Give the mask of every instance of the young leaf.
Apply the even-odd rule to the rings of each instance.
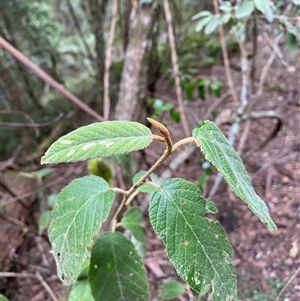
[[[162,289],[159,295],[159,299],[164,300],[168,300],[173,299],[184,293],[185,289],[182,283],[178,282],[179,281],[170,280],[162,285]]]
[[[68,301],[94,301],[93,297],[91,293],[90,285],[87,279],[83,279],[76,282],[74,286],[73,286],[69,296]]]
[[[202,151],[205,153],[206,159],[212,163],[220,172],[229,185],[233,192],[248,204],[249,208],[254,212],[267,227],[270,231],[276,229],[276,226],[271,218],[267,207],[263,200],[256,194],[252,185],[251,180],[245,169],[243,163],[234,148],[231,146],[226,138],[215,124],[209,121],[204,121],[203,125],[193,130],[193,137],[199,140]]]
[[[89,278],[92,294],[95,300],[96,301],[117,301],[115,300],[124,301],[149,301],[149,296],[146,271],[141,258],[135,249],[133,244],[122,234],[118,232],[105,232],[97,241],[92,249],[91,258],[91,264],[89,274]]]
[[[67,285],[74,283],[80,272],[83,263],[89,255],[87,248],[92,246],[93,242],[93,236],[98,232],[102,222],[106,220],[115,196],[114,191],[111,190],[107,182],[103,179],[99,177],[91,175],[74,180],[60,192],[57,196],[54,208],[52,212],[52,219],[48,231],[53,253],[56,261],[59,278]]]
[[[121,121],[105,121],[107,122],[95,123],[81,127],[60,138],[50,146],[45,155],[41,160],[41,164],[53,163],[82,161],[99,157],[108,157],[114,155],[127,153],[146,148],[152,141],[152,134],[149,128],[137,122]]]
[[[143,227],[142,219],[142,215],[143,215],[142,211],[140,207],[136,206],[132,207],[127,211],[122,219],[122,225],[126,228],[131,231],[132,235],[134,236],[136,240],[145,244],[144,225]]]
[[[165,181],[153,194],[149,206],[149,217],[155,231],[162,239],[166,246],[166,250],[170,259],[173,263],[178,274],[185,281],[195,290],[199,292],[203,291],[206,287],[211,285],[213,289],[213,296],[213,301],[237,300],[236,285],[236,277],[232,274],[233,268],[230,262],[232,254],[232,249],[227,237],[226,233],[218,222],[214,222],[205,217],[205,213],[215,213],[217,210],[212,202],[201,197],[199,188],[192,183],[182,179],[176,178]]]

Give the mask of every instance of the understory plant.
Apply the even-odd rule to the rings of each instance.
[[[178,274],[192,289],[200,293],[211,287],[212,300],[222,301],[229,300],[237,300],[237,285],[231,262],[232,248],[225,231],[219,222],[206,217],[207,213],[216,213],[217,209],[212,201],[203,197],[199,188],[185,179],[171,178],[161,183],[153,176],[153,172],[173,153],[188,143],[195,143],[205,155],[206,159],[218,169],[225,179],[234,193],[245,202],[269,230],[277,229],[269,214],[266,204],[254,191],[249,177],[239,156],[215,124],[207,120],[192,131],[192,135],[173,144],[168,129],[158,121],[148,118],[150,122],[162,135],[153,134],[149,128],[140,123],[127,121],[110,121],[95,123],[79,128],[60,138],[52,144],[41,160],[42,164],[53,164],[64,162],[73,162],[128,153],[146,148],[153,140],[165,143],[166,148],[159,160],[147,171],[141,171],[134,176],[132,186],[127,190],[110,186],[103,178],[92,175],[82,177],[74,180],[57,195],[48,232],[60,279],[66,285],[76,283],[75,288],[84,283],[76,282],[83,269],[88,275],[85,281],[94,300],[129,300],[149,300],[146,270],[143,264],[141,247],[145,246],[141,207],[131,205],[134,198],[140,193],[150,193],[149,218],[154,230],[164,243],[166,251]],[[110,222],[110,230],[99,236],[99,231],[103,222],[107,220],[115,198],[115,194],[122,194],[122,199]],[[118,230],[126,228],[131,234],[130,238]]]

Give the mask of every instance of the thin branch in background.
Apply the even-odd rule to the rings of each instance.
[[[256,95],[259,96],[263,93],[263,89],[266,77],[269,69],[274,61],[274,60],[276,57],[276,52],[274,48],[274,45],[278,45],[279,42],[283,35],[283,33],[282,33],[276,37],[272,44],[274,49],[262,71],[260,77],[259,81],[259,85]]]
[[[295,71],[295,67],[289,64],[284,60],[284,56],[278,44],[279,43],[274,43],[274,41],[271,41],[268,36],[266,32],[262,30],[262,34],[263,34],[270,47],[275,51],[282,64],[291,72]],[[280,35],[280,39],[283,35],[283,33],[281,33],[281,34],[276,37],[279,37]]]
[[[32,126],[35,125],[35,121],[33,120],[31,116],[24,112],[19,110],[0,110],[0,114],[15,114],[20,115],[27,119],[32,127],[34,127],[34,131],[37,138],[39,136],[39,132],[36,126]],[[2,121],[0,121],[0,125],[7,125],[6,122]]]
[[[37,279],[43,287],[48,293],[53,301],[58,301],[58,299],[55,295],[51,288],[49,286],[44,280],[40,273],[38,272],[37,272],[34,274],[26,272],[19,273],[9,272],[0,272],[0,277],[5,277],[24,278],[30,278]]]
[[[181,87],[180,88],[179,70],[178,66],[176,49],[175,44],[175,40],[173,28],[172,23],[172,18],[169,6],[169,4],[168,0],[164,0],[164,5],[165,15],[168,26],[168,33],[171,52],[171,55],[173,71],[175,79],[175,85],[177,98],[181,120],[185,136],[189,137],[190,136],[190,132],[186,117],[184,108],[183,103],[183,99]]]
[[[253,28],[252,35],[253,33],[252,50],[252,55],[251,68],[250,77],[251,83],[250,87],[251,91],[250,90],[250,95],[252,95],[254,91],[255,76],[256,70],[256,61],[258,36],[257,23],[257,10],[255,10],[253,14]]]
[[[39,77],[45,82],[58,91],[71,101],[82,110],[84,111],[94,118],[99,121],[103,121],[105,119],[101,116],[82,101],[73,94],[67,90],[50,76],[35,64],[31,61],[23,54],[11,45],[4,39],[0,35],[0,46],[13,56],[17,60],[27,67],[31,70]]]
[[[53,120],[45,122],[37,123],[35,123],[33,119],[27,114],[23,112],[16,110],[0,110],[0,115],[3,114],[10,114],[18,112],[17,114],[19,114],[25,117],[25,118],[30,117],[30,123],[9,122],[4,121],[0,121],[0,125],[3,126],[20,127],[24,127],[35,128],[35,130],[40,127],[44,127],[52,125],[58,121],[62,118],[64,114],[62,113],[61,113]],[[38,134],[37,132],[37,136],[38,138]],[[19,113],[21,112],[22,114]]]
[[[78,32],[82,42],[84,45],[86,52],[87,53],[90,60],[93,66],[95,59],[92,54],[86,40],[83,32],[81,28],[80,23],[76,15],[76,13],[72,5],[71,0],[68,0],[66,1],[71,15],[73,19],[74,23],[75,26]]]
[[[224,28],[222,24],[221,23],[218,27],[219,32],[220,36],[220,40],[222,51],[223,58],[226,76],[227,80],[227,84],[230,90],[232,97],[236,106],[239,104],[239,100],[235,89],[234,86],[231,74],[230,67],[229,59],[227,50],[225,36],[224,32]],[[217,0],[213,0],[214,9],[216,14],[220,16],[219,5],[218,7],[218,2]]]
[[[300,265],[298,268],[292,275],[285,285],[282,289],[277,296],[274,301],[279,301],[282,295],[287,288],[298,275],[300,272]]]
[[[118,4],[117,0],[113,1],[112,9],[112,13],[111,22],[106,52],[105,59],[104,81],[103,86],[104,84],[104,104],[103,102],[104,108],[103,106],[104,118],[106,120],[108,120],[110,111],[110,107],[109,88],[109,70],[111,63],[111,54],[114,35],[116,25],[117,13]]]
[[[0,205],[0,209],[1,209],[10,204],[19,200],[22,200],[26,198],[36,194],[53,185],[60,182],[64,179],[65,179],[71,175],[74,175],[74,171],[71,167],[71,169],[67,171],[64,175],[54,179],[36,188],[24,193],[8,199],[4,201],[1,200]]]
[[[247,51],[245,45],[245,41],[241,39],[238,39],[238,42],[241,53],[241,67],[242,81],[241,92],[240,97],[241,103],[237,111],[238,116],[242,116],[245,112],[248,106],[248,87],[249,83],[248,70],[248,66]]]

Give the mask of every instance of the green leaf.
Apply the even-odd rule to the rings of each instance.
[[[122,225],[127,229],[131,231],[132,235],[134,236],[136,240],[145,244],[144,225],[143,227],[142,219],[143,213],[140,207],[134,206],[129,209],[125,214],[121,221]]]
[[[226,233],[219,223],[211,220],[205,217],[205,213],[214,213],[218,210],[212,202],[201,197],[199,188],[192,183],[182,179],[175,178],[165,181],[156,191],[152,196],[149,207],[149,217],[155,231],[162,239],[165,245],[168,256],[173,263],[178,274],[185,281],[195,290],[199,292],[203,291],[206,287],[211,285],[213,289],[212,297],[214,301],[237,300],[236,289],[236,277],[232,274],[233,268],[230,262],[232,254],[232,249],[227,237]]]
[[[220,20],[220,24],[227,24],[230,20],[232,17],[233,16],[229,13],[225,13],[227,14],[222,15]]]
[[[159,114],[163,112],[163,108],[164,102],[160,99],[155,99],[154,104],[153,102],[153,107],[155,111],[156,114]]]
[[[81,127],[60,138],[50,146],[45,155],[41,160],[41,164],[67,162],[73,162],[102,157],[106,157],[114,155],[127,153],[146,148],[152,141],[152,134],[149,128],[137,122],[121,121],[105,121],[107,122],[95,123]]]
[[[258,10],[264,14],[265,14],[267,5],[268,5],[268,0],[253,0],[255,6]]]
[[[193,130],[193,137],[199,141],[202,150],[205,154],[206,159],[212,163],[220,172],[231,188],[236,194],[238,196],[247,203],[249,207],[260,219],[267,227],[270,231],[276,229],[276,226],[271,218],[269,214],[268,208],[264,202],[255,192],[252,185],[251,180],[245,169],[244,165],[239,156],[232,146],[231,146],[226,138],[215,124],[209,121],[204,121],[203,125]]]
[[[219,7],[220,10],[229,13],[227,12],[231,12],[232,8],[231,2],[227,1],[224,1]]]
[[[6,297],[1,294],[0,295],[0,301],[9,301]]]
[[[57,194],[55,193],[53,194],[52,194],[48,197],[47,201],[47,205],[52,209],[55,203],[56,198]]]
[[[192,80],[188,82],[185,88],[185,89],[187,96],[188,99],[191,100],[193,99],[194,92],[196,87],[196,84],[194,80]]]
[[[168,300],[173,299],[184,293],[185,289],[182,283],[178,282],[179,281],[170,280],[162,285],[162,289],[159,295],[159,298],[163,300]]]
[[[96,242],[92,250],[91,259],[91,265],[89,273],[89,278],[92,294],[95,300],[96,301],[149,301],[149,296],[146,271],[141,258],[135,249],[133,244],[122,234],[118,232],[105,232]]]
[[[196,20],[197,19],[205,16],[209,16],[212,15],[210,11],[202,11],[198,13],[192,17],[192,20]]]
[[[48,167],[41,169],[35,172],[34,173],[40,178],[42,178],[50,174],[54,171],[55,171],[55,169]]]
[[[41,235],[42,235],[43,231],[47,228],[50,222],[51,212],[50,210],[47,210],[45,211],[40,215],[38,223],[38,234]]]
[[[217,28],[220,23],[220,18],[216,17],[214,17],[206,26],[204,32],[207,36],[208,35],[214,32]]]
[[[212,83],[211,83],[209,87],[212,92],[218,97],[222,96],[221,95],[221,86],[223,86],[223,83],[220,81],[216,81]]]
[[[208,16],[203,18],[196,24],[195,31],[197,32],[201,31],[204,27],[206,25],[211,21],[213,17],[210,15]]]
[[[87,168],[90,174],[95,175],[101,177],[110,184],[112,183],[113,175],[113,171],[110,165],[103,158],[94,158],[96,159],[91,159],[87,161]]]
[[[170,113],[172,120],[176,122],[177,123],[181,122],[180,121],[180,112],[176,109],[172,108],[170,111]]]
[[[298,47],[297,46],[297,41],[296,36],[292,33],[288,31],[286,34],[285,44],[288,50],[292,52],[295,52],[296,51]]]
[[[53,253],[56,261],[59,278],[67,285],[74,283],[80,272],[83,263],[89,255],[88,248],[92,246],[93,242],[93,236],[98,232],[102,222],[107,219],[115,194],[110,188],[107,182],[103,178],[91,175],[74,180],[60,192],[57,196],[54,208],[52,212],[52,219],[48,231],[49,235],[49,239],[52,245]]]
[[[198,94],[200,99],[205,100],[205,87],[209,85],[210,83],[211,82],[207,79],[200,79],[198,82]]]
[[[274,19],[274,14],[272,9],[270,5],[267,5],[266,7],[266,11],[264,15],[265,15],[266,18],[269,23],[272,23]]]
[[[87,279],[83,280],[81,280],[76,282],[74,286],[73,286],[69,296],[68,301],[95,301],[91,293],[90,285]]]
[[[253,1],[243,1],[237,8],[236,12],[235,14],[236,18],[242,18],[249,17],[253,12],[255,7]]]

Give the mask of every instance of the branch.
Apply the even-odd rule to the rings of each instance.
[[[280,298],[284,292],[290,284],[297,276],[300,272],[300,265],[298,268],[293,274],[282,289],[279,293],[274,301],[279,301],[280,299]]]
[[[35,73],[39,77],[45,82],[58,91],[71,101],[81,109],[90,115],[98,121],[104,121],[104,118],[101,116],[69,91],[67,90],[50,76],[31,61],[23,54],[11,45],[4,39],[0,35],[0,46],[12,55],[16,59]]]
[[[19,127],[24,127],[35,128],[36,131],[38,129],[36,128],[44,127],[52,125],[60,120],[64,115],[65,114],[61,113],[53,120],[39,123],[35,123],[33,119],[27,114],[21,111],[15,110],[0,110],[0,114],[10,114],[14,113],[22,115],[30,121],[30,123],[9,122],[4,121],[0,121],[0,125],[4,126]],[[37,136],[38,138],[38,133]]]
[[[263,93],[263,89],[267,73],[272,64],[273,63],[277,53],[276,52],[277,47],[279,42],[283,35],[283,33],[280,33],[272,43],[273,51],[268,60],[261,73],[259,81],[259,87],[256,93],[257,96],[259,96]]]
[[[175,85],[178,104],[181,118],[181,120],[184,132],[186,137],[190,136],[190,132],[186,117],[184,108],[183,103],[182,91],[180,85],[179,72],[175,42],[174,34],[173,29],[172,22],[172,18],[169,6],[169,4],[168,0],[164,0],[164,7],[166,19],[168,26],[168,30],[169,42],[171,51],[171,55],[173,71],[175,79]]]
[[[222,24],[221,23],[218,27],[219,32],[220,36],[220,40],[222,51],[223,58],[226,76],[227,80],[227,84],[230,90],[233,99],[235,104],[237,105],[239,104],[239,100],[235,89],[234,86],[232,78],[230,69],[230,65],[228,55],[225,38],[224,29]],[[214,9],[216,14],[220,16],[219,5],[218,7],[218,2],[217,0],[213,0]]]
[[[33,278],[37,279],[48,293],[53,301],[58,301],[58,300],[54,293],[47,283],[44,280],[39,272],[37,272],[34,274],[33,274],[26,272],[19,273],[9,272],[0,272],[0,277],[6,277],[25,278]]]
[[[245,112],[248,106],[248,86],[249,82],[248,73],[248,64],[247,53],[245,45],[244,40],[239,39],[238,41],[241,52],[241,63],[242,83],[241,92],[240,96],[241,104],[237,111],[238,117],[242,116]]]
[[[35,124],[35,122],[31,116],[24,112],[19,110],[0,110],[0,114],[15,114],[20,115],[27,119],[29,122],[30,123],[26,125],[31,125],[28,127],[34,127],[34,131],[37,138],[39,136],[39,132],[36,126],[34,126]],[[0,121],[0,125],[5,125],[12,126],[12,123],[3,121]],[[20,123],[23,128],[24,124],[22,123]]]
[[[111,56],[112,44],[113,42],[116,23],[117,15],[117,9],[118,5],[117,0],[113,0],[111,24],[109,35],[106,52],[105,59],[104,84],[104,104],[103,102],[104,108],[103,106],[104,118],[106,120],[108,120],[110,111],[110,107],[109,88],[109,70],[111,63]]]

